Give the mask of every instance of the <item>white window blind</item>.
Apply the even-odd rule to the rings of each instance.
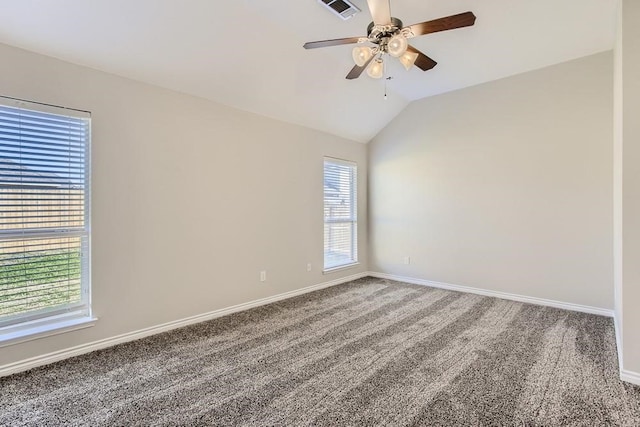
[[[355,163],[325,157],[324,166],[324,271],[356,263],[358,258],[357,253],[357,167]]]
[[[89,314],[89,240],[90,236],[89,217],[89,172],[90,118],[88,113],[4,98],[0,98],[0,329],[66,314],[77,314],[85,316]]]

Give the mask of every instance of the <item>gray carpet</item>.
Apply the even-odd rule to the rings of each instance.
[[[640,425],[640,389],[619,381],[612,319],[545,307],[370,278],[366,278],[288,300],[115,347],[0,379],[0,426],[88,425],[93,426],[146,425],[419,426],[636,426]]]

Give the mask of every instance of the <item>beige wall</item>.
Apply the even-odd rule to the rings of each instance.
[[[619,196],[616,200],[616,266],[620,273],[616,277],[617,304],[616,308],[618,324],[622,327],[623,374],[635,375],[634,382],[640,384],[640,312],[637,307],[640,297],[640,127],[640,29],[637,25],[640,19],[640,3],[636,0],[623,0],[621,18],[619,23],[620,31],[616,48],[617,61],[616,65],[616,82],[619,88],[616,92],[616,114],[615,121],[617,128],[615,151],[617,161],[615,165],[616,181],[616,191]]]
[[[0,349],[0,366],[23,359],[327,281],[367,270],[366,191],[359,192],[359,242],[361,266],[327,275],[321,273],[323,242],[323,155],[357,161],[361,190],[367,189],[366,145],[239,111],[207,101],[154,87],[17,49],[0,44],[0,95],[20,98],[92,111],[92,245],[93,310],[100,319],[95,327]],[[259,270],[267,270],[267,282],[259,283]],[[313,272],[306,272],[307,262],[312,262]]]
[[[415,102],[408,107],[370,143],[369,165],[370,270],[380,272],[609,309],[613,308],[612,225],[612,52],[606,52],[543,69]],[[411,264],[403,265],[404,256],[410,256]]]

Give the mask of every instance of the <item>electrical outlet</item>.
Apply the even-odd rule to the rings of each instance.
[[[311,263],[307,263],[307,272],[313,271],[312,270],[312,265]]]
[[[260,272],[260,280],[261,282],[265,282],[267,280],[266,275],[267,274],[266,270],[264,270]]]
[[[403,263],[406,265],[409,265],[410,263],[410,258],[409,256],[405,256],[403,259]]]

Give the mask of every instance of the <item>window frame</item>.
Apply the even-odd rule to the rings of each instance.
[[[83,223],[82,227],[68,225],[26,229],[18,228],[0,231],[0,242],[20,242],[79,238],[80,264],[80,302],[59,304],[25,313],[8,314],[0,317],[0,347],[11,345],[56,334],[93,326],[97,320],[93,315],[91,305],[91,151],[92,133],[90,112],[8,97],[0,95],[0,106],[16,109],[28,110],[43,114],[47,114],[83,120],[86,126],[84,146],[83,203]]]
[[[338,264],[334,263],[327,265],[327,239],[326,232],[323,231],[323,274],[353,267],[359,265],[358,252],[358,167],[356,162],[343,159],[326,156],[323,159],[323,226],[325,229],[328,224],[344,224],[349,226],[351,235],[349,260],[343,263]],[[325,215],[327,204],[326,186],[324,185],[327,175],[327,165],[331,165],[350,168],[349,197],[351,210],[350,215],[348,220],[342,219],[332,219]]]

